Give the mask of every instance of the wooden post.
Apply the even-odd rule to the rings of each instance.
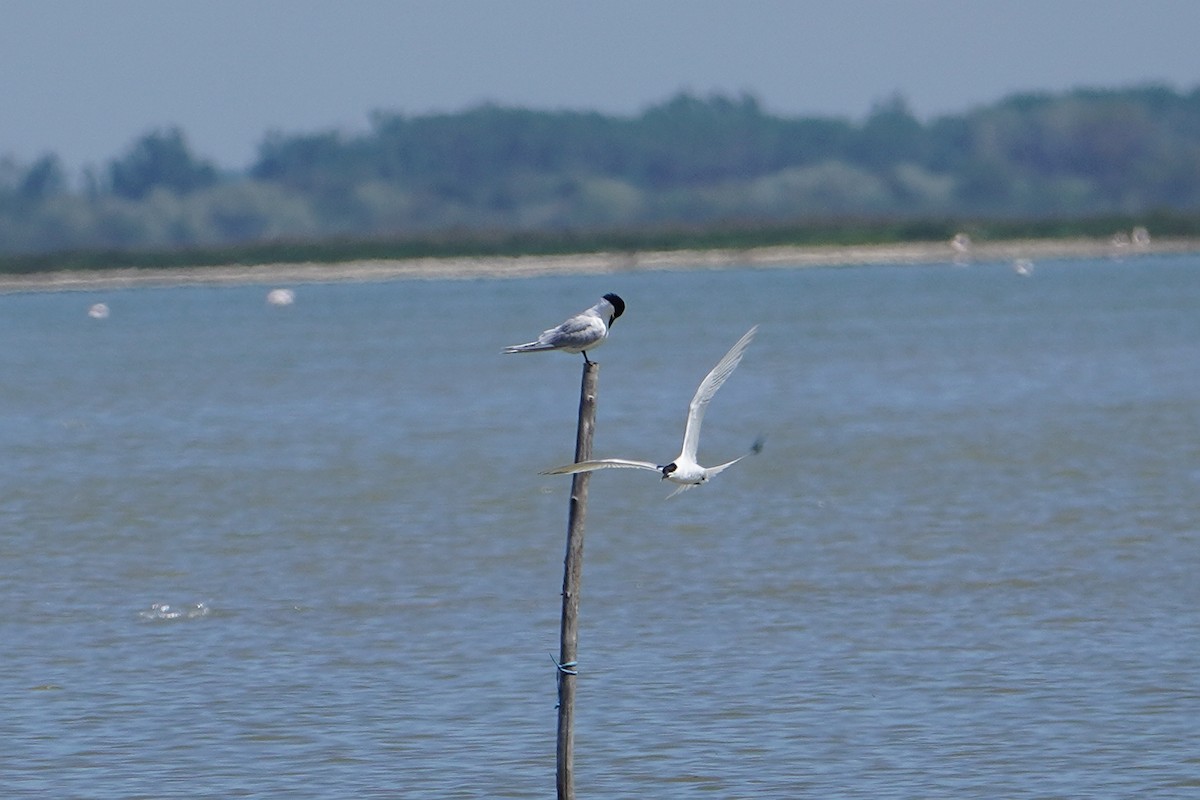
[[[572,479],[562,597],[562,610],[558,667],[557,787],[557,800],[574,800],[573,765],[574,741],[574,707],[578,635],[578,616],[585,523],[590,473],[576,473]],[[591,459],[596,412],[596,399],[599,365],[593,361],[584,364],[581,388],[575,457],[576,462]]]

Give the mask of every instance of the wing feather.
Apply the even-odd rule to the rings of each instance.
[[[698,388],[690,404],[681,457],[695,461],[702,420],[707,406],[717,391],[729,377],[739,364],[747,347],[753,339],[758,329],[756,324],[742,336],[706,376]]]
[[[546,475],[574,474],[582,472],[589,472],[609,468],[628,468],[641,469],[660,472],[661,468],[653,463],[640,461],[613,458],[609,459],[583,461],[546,470],[540,473]]]
[[[603,333],[605,327],[602,320],[596,316],[588,314],[580,314],[561,323],[557,326],[543,331],[539,338],[539,342],[558,341],[570,342],[589,341]]]

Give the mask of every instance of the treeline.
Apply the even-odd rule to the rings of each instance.
[[[901,220],[979,217],[1027,219],[1200,212],[1200,88],[1187,93],[1156,87],[1013,96],[973,111],[922,122],[899,97],[880,104],[863,120],[782,117],[766,112],[755,98],[681,94],[630,118],[572,111],[539,111],[486,105],[458,113],[418,116],[376,112],[365,132],[271,133],[260,143],[257,160],[244,171],[229,171],[194,153],[181,129],[151,131],[101,168],[71,178],[53,153],[28,164],[0,158],[0,254],[81,250],[216,247],[253,242],[308,242],[329,238],[426,238],[458,231],[568,234],[597,230],[676,229],[692,226],[801,225],[852,219]]]

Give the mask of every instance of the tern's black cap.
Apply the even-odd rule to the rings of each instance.
[[[614,308],[613,320],[614,319],[621,316],[625,309],[625,303],[619,296],[614,293],[608,293],[603,296],[603,299],[607,300]]]

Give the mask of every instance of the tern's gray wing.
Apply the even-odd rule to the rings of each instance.
[[[586,313],[581,313],[552,328],[543,331],[535,341],[506,347],[503,352],[508,353],[530,352],[561,349],[573,352],[579,352],[594,346],[597,341],[603,337],[605,330],[602,319]]]
[[[716,392],[738,366],[746,348],[753,339],[758,329],[757,324],[744,334],[707,375],[698,388],[690,404],[681,455],[682,459],[695,461],[702,420],[707,406]]]
[[[605,328],[602,320],[597,316],[584,313],[570,318],[559,325],[543,332],[538,339],[540,343],[559,348],[582,348],[594,342],[603,335]]]
[[[613,458],[609,459],[583,461],[546,470],[541,473],[546,475],[573,474],[608,468],[634,468],[660,472],[661,468],[653,463],[640,461]]]

